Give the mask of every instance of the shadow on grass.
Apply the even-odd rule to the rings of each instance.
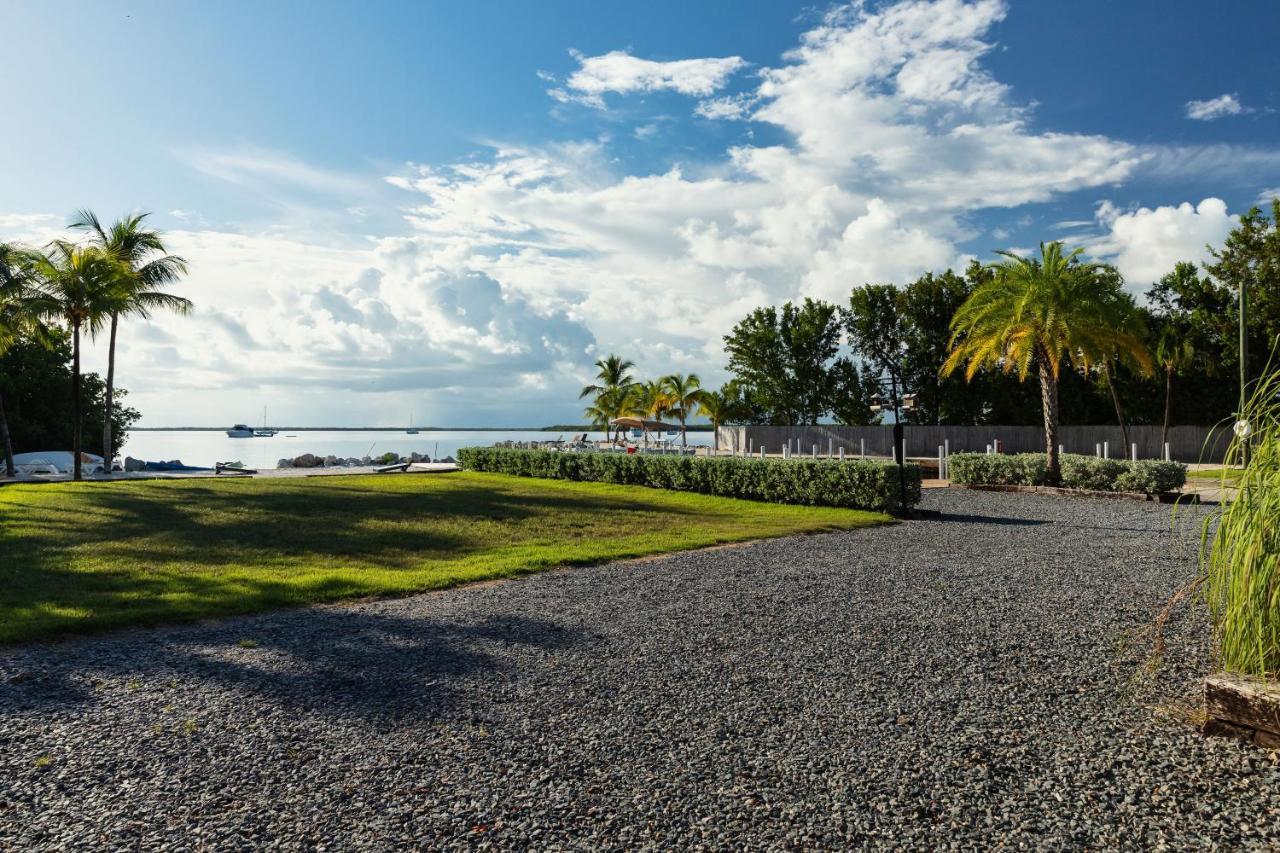
[[[524,482],[510,484],[402,479],[346,483],[261,482],[97,484],[80,488],[6,493],[0,504],[0,621],[0,643],[78,631],[226,616],[354,596],[437,587],[430,578],[401,582],[378,574],[440,569],[505,548],[579,542],[658,529],[672,518],[712,516],[713,510],[696,511],[638,496],[573,494]]]
[[[311,711],[382,719],[429,718],[457,712],[457,696],[468,680],[500,674],[506,683],[518,676],[519,648],[550,651],[601,639],[551,622],[517,616],[494,616],[474,624],[447,622],[425,617],[391,616],[342,608],[313,608],[213,626],[128,634],[90,645],[38,647],[13,656],[6,664],[20,668],[0,681],[0,722],[12,713],[52,713],[67,707],[102,701],[121,691],[138,692],[138,701],[182,704],[186,695],[204,685],[244,694],[247,701],[268,701]]]

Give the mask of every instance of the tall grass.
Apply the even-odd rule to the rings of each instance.
[[[1224,502],[1216,530],[1210,535],[1206,525],[1207,598],[1218,640],[1222,664],[1226,670],[1259,676],[1280,675],[1280,370],[1274,362],[1255,387],[1243,413],[1251,425],[1253,434],[1247,439],[1235,438],[1227,452],[1222,485],[1238,488],[1236,498]],[[1245,463],[1247,440],[1250,459],[1237,478],[1228,476],[1231,466]]]

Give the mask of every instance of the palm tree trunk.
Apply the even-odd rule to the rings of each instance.
[[[5,465],[5,473],[8,478],[14,478],[16,474],[12,444],[2,397],[0,397],[0,441],[3,445],[3,449]]]
[[[1123,442],[1123,448],[1122,457],[1128,458],[1131,447],[1127,428],[1122,409],[1112,378],[1108,363],[1103,362],[1103,372],[1106,379],[1122,434]]]
[[[77,481],[82,480],[81,443],[82,434],[81,421],[81,383],[80,360],[80,324],[77,320],[73,325],[73,365],[72,388],[72,441],[73,463],[73,479]]]
[[[1168,436],[1171,420],[1171,401],[1173,369],[1172,364],[1166,367],[1166,395],[1163,428],[1162,430],[1161,453],[1163,454],[1164,447],[1168,442]]]
[[[718,436],[719,422],[712,418],[713,436],[713,448],[718,454]]]
[[[109,472],[111,468],[111,461],[114,455],[113,450],[112,418],[113,406],[114,374],[118,315],[112,314],[109,341],[108,362],[105,391],[105,408],[103,430],[102,454],[104,458],[104,465]]]
[[[1057,485],[1061,479],[1061,474],[1057,443],[1057,436],[1059,423],[1058,382],[1044,362],[1039,365],[1039,374],[1042,396],[1042,407],[1046,444],[1047,462],[1046,478],[1049,485]]]
[[[682,448],[687,447],[686,432],[686,420],[684,407],[682,407],[680,415],[681,427]]]

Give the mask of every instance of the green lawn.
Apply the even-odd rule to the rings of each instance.
[[[1207,468],[1205,469],[1190,470],[1187,475],[1189,478],[1215,480],[1219,481],[1223,479],[1224,472],[1224,468]],[[1225,470],[1226,479],[1229,484],[1237,481],[1243,476],[1243,469],[1237,468],[1230,468]]]
[[[323,477],[302,479],[185,480],[11,486],[0,488],[0,643],[13,643],[61,634],[237,614],[365,595],[397,594],[514,575],[560,565],[584,564],[757,538],[849,528],[891,521],[887,515],[853,510],[773,505],[700,495],[599,484],[526,479],[493,474],[457,473],[448,475]]]

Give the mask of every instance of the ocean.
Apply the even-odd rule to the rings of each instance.
[[[328,455],[359,458],[393,452],[402,456],[415,452],[437,458],[455,455],[461,446],[488,446],[504,440],[549,441],[559,438],[569,439],[574,434],[529,430],[500,431],[480,430],[424,431],[415,436],[399,431],[283,431],[273,437],[231,438],[222,431],[166,430],[130,431],[125,447],[117,457],[129,456],[146,461],[179,461],[191,466],[212,467],[215,463],[237,461],[254,468],[275,468],[278,460],[310,453],[323,457]],[[689,445],[710,445],[710,432],[689,432]],[[591,440],[604,439],[604,433],[588,433]]]

